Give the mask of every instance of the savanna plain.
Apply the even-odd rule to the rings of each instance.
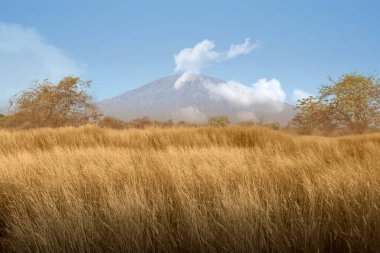
[[[39,129],[18,131],[0,130],[0,251],[7,252],[380,252],[380,134],[367,134],[355,136],[334,137],[298,136],[254,126],[150,128],[143,129],[114,130],[93,126],[85,126],[77,128]]]

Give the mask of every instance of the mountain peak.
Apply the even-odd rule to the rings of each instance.
[[[166,120],[171,119],[175,121],[186,120],[184,121],[199,123],[205,122],[209,116],[222,115],[228,116],[232,122],[246,121],[250,120],[255,121],[274,122],[278,122],[283,125],[287,124],[294,115],[293,108],[289,105],[281,103],[282,111],[274,111],[265,105],[251,105],[243,107],[232,104],[230,102],[216,97],[211,94],[209,87],[219,87],[227,82],[220,79],[198,74],[183,74],[164,77],[152,82],[146,84],[136,89],[131,90],[113,98],[105,100],[98,105],[104,114],[126,120],[130,120],[139,117],[146,116],[156,120]]]

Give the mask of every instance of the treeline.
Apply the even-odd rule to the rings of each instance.
[[[148,117],[143,117],[134,119],[130,121],[126,121],[115,118],[107,116],[99,120],[97,124],[101,127],[105,128],[120,129],[124,129],[135,128],[142,129],[148,127],[158,127],[162,128],[175,127],[193,127],[204,126],[223,127],[227,126],[231,124],[227,116],[215,116],[209,117],[207,122],[203,124],[197,124],[191,123],[184,121],[180,121],[176,123],[171,120],[164,121],[152,120]],[[237,124],[243,126],[260,126],[270,128],[276,130],[280,129],[280,123],[259,123],[252,121],[244,121]]]
[[[92,81],[85,81],[73,76],[64,78],[56,84],[46,80],[36,84],[17,94],[10,100],[9,109],[9,114],[5,116],[0,114],[0,128],[25,129],[31,128],[77,126],[88,124],[97,124],[101,127],[120,129],[154,127],[167,127],[182,126],[193,127],[198,125],[182,121],[175,123],[171,120],[163,121],[152,120],[147,117],[137,118],[129,122],[103,115],[98,111],[95,100],[88,92]],[[296,115],[285,129],[302,134],[310,134],[321,133],[327,135],[347,133],[360,134],[369,130],[377,130],[380,124],[380,80],[371,75],[347,74],[336,80],[329,78],[330,84],[321,85],[317,95],[308,97],[298,101],[296,109]],[[230,125],[228,117],[220,115],[208,118],[207,125],[220,127]],[[276,123],[265,124],[251,121],[238,123],[243,126],[259,125],[275,129],[280,129],[280,125]]]

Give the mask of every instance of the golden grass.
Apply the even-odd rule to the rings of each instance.
[[[12,132],[0,130],[0,250],[7,252],[334,252],[379,252],[380,246],[380,134],[338,138],[300,137],[255,127],[150,129],[142,130],[111,130],[87,126],[82,128],[46,129]]]

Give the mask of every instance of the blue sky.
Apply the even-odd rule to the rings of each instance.
[[[287,101],[292,102],[292,94],[296,88],[311,93],[315,93],[319,85],[326,82],[328,74],[335,77],[348,72],[357,72],[367,74],[379,74],[380,66],[380,23],[378,15],[380,8],[380,1],[329,1],[325,0],[281,1],[224,0],[212,1],[199,0],[185,1],[119,1],[115,0],[101,1],[68,0],[62,1],[41,0],[37,1],[3,0],[0,7],[0,85],[3,91],[0,95],[1,105],[8,96],[30,84],[33,80],[45,77],[56,78],[60,75],[69,73],[81,75],[83,78],[93,80],[93,92],[98,99],[108,98],[164,76],[176,74],[174,58],[182,49],[192,47],[206,39],[214,42],[216,51],[223,52],[229,49],[231,44],[243,43],[246,38],[250,38],[253,44],[259,42],[260,46],[248,54],[243,54],[227,61],[219,61],[203,69],[200,73],[228,80],[234,80],[249,85],[262,78],[278,80],[287,95]],[[13,40],[6,40],[12,36]]]

